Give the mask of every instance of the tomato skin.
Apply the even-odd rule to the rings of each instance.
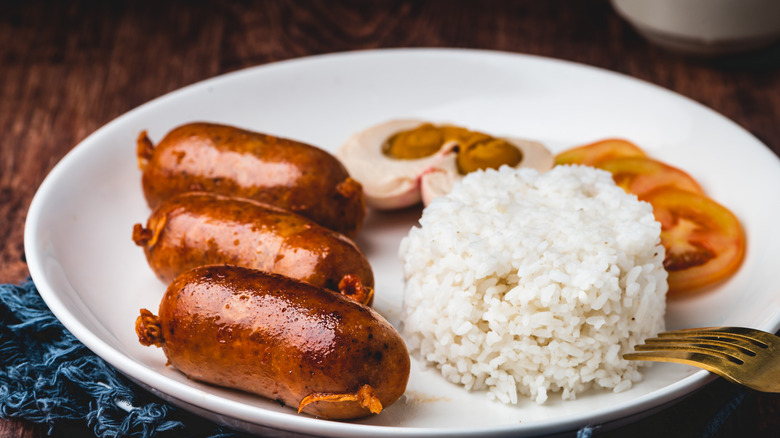
[[[744,259],[745,249],[745,236],[738,219],[727,209],[706,196],[674,188],[661,188],[647,194],[643,199],[652,205],[655,217],[662,225],[661,238],[662,244],[666,250],[664,265],[668,272],[669,296],[679,296],[688,294],[721,281],[733,274],[739,267]]]
[[[619,157],[646,157],[645,152],[633,143],[624,139],[612,138],[599,141],[582,146],[571,148],[556,155],[555,160],[555,165],[568,164],[579,164],[592,166],[596,166],[601,162]]]
[[[599,162],[596,166],[613,174],[616,184],[628,192],[636,195],[640,198],[645,194],[663,187],[672,187],[700,194],[704,194],[699,184],[687,173],[677,168],[647,157],[621,157]]]

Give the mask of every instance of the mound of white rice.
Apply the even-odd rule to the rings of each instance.
[[[471,173],[448,195],[436,199],[424,210],[419,227],[413,228],[399,246],[406,281],[403,304],[403,334],[413,354],[440,369],[446,379],[474,390],[487,389],[489,398],[515,404],[520,393],[543,404],[550,392],[561,391],[562,399],[574,399],[576,394],[591,387],[610,388],[616,392],[626,390],[642,378],[637,368],[645,363],[624,361],[622,354],[631,351],[634,345],[663,330],[667,274],[662,265],[664,250],[660,243],[660,224],[654,220],[651,207],[615,185],[609,173],[584,166],[558,166],[543,174],[530,169],[515,170],[505,166],[498,170]]]

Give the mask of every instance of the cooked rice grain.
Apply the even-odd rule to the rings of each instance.
[[[401,243],[400,252],[406,283],[403,302],[403,333],[413,354],[440,369],[446,379],[472,390],[488,389],[488,397],[506,403],[517,403],[519,393],[543,404],[550,392],[561,392],[562,399],[574,399],[577,393],[594,386],[623,392],[642,378],[637,368],[644,363],[626,361],[621,356],[640,342],[663,329],[668,276],[662,265],[664,250],[660,243],[660,224],[655,221],[649,204],[641,202],[615,185],[609,173],[584,166],[558,166],[545,173],[508,167],[471,173],[448,195],[438,198],[423,211],[419,227],[414,227]]]

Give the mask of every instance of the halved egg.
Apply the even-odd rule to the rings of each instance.
[[[435,124],[417,119],[391,120],[352,135],[336,153],[353,178],[362,184],[366,201],[370,207],[384,210],[404,208],[422,202],[426,206],[436,197],[448,193],[454,184],[468,173],[476,170],[507,165],[514,167],[532,167],[543,173],[554,165],[554,156],[541,143],[515,138],[499,138],[450,124]]]

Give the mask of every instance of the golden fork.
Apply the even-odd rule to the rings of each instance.
[[[699,367],[717,374],[733,382],[763,392],[780,392],[780,337],[760,330],[740,327],[709,327],[678,330],[659,333],[657,338],[646,339],[645,344],[635,345],[635,352],[622,355],[625,359],[683,363]]]

